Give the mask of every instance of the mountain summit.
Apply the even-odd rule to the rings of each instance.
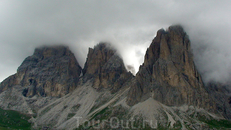
[[[136,80],[131,87],[128,97],[127,101],[129,105],[133,105],[139,102],[144,100],[150,96],[166,105],[171,106],[178,106],[186,104],[205,108],[209,110],[214,110],[215,108],[214,102],[210,100],[208,93],[206,91],[200,75],[197,70],[194,64],[193,57],[190,46],[190,42],[188,36],[185,32],[181,26],[170,26],[166,31],[162,29],[158,31],[156,36],[153,40],[150,46],[146,51],[144,63],[140,67],[139,71],[136,76]]]
[[[117,53],[117,52],[110,44],[106,43],[100,43],[93,48],[95,49],[90,48],[88,53],[87,60],[84,66],[83,72],[84,80],[92,79],[93,81],[93,87],[99,90],[102,89],[109,89],[112,91],[110,92],[115,92],[119,90],[123,85],[125,82],[129,80],[132,76],[132,74],[126,70],[125,66],[122,59],[120,57]]]
[[[24,87],[23,96],[31,97],[35,95],[59,97],[63,96],[67,94],[75,89],[82,69],[81,68],[74,55],[69,49],[68,47],[62,46],[43,46],[45,47],[36,48],[33,55],[26,58],[23,62],[18,68],[16,75],[11,76],[2,82],[0,86],[1,92],[15,85],[20,85]]]

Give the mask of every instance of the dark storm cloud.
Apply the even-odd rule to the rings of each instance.
[[[134,66],[136,72],[143,61],[144,54],[151,41],[154,37],[157,30],[161,28],[166,28],[173,24],[182,24],[192,40],[192,46],[196,60],[196,64],[206,81],[210,80],[227,81],[231,67],[230,69],[231,56],[228,51],[231,49],[230,42],[231,26],[229,21],[230,7],[231,2],[228,0],[219,1],[211,0],[198,1],[200,0],[167,0],[163,1],[151,0],[127,0],[123,1],[111,0],[32,0],[0,0],[0,42],[1,46],[0,65],[0,81],[11,74],[15,73],[17,68],[25,57],[32,54],[35,47],[48,44],[67,44],[75,54],[79,62],[83,66],[88,51],[88,47],[92,47],[100,41],[109,41],[116,47],[123,58],[126,65]]]

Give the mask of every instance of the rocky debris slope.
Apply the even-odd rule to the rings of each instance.
[[[78,87],[72,94],[69,94],[61,98],[41,109],[39,111],[35,122],[37,126],[36,128],[40,128],[46,126],[46,128],[65,129],[71,130],[76,128],[89,129],[111,129],[111,119],[119,120],[118,125],[117,129],[122,129],[126,127],[126,129],[140,129],[144,128],[149,129],[204,129],[208,130],[214,127],[219,128],[228,128],[221,126],[216,126],[217,124],[221,124],[225,121],[223,117],[212,114],[202,108],[196,108],[198,107],[184,105],[179,107],[173,106],[167,106],[155,100],[151,97],[144,101],[138,103],[133,106],[128,106],[126,103],[127,92],[129,91],[129,88],[122,88],[117,92],[107,97],[105,102],[101,97],[107,93],[111,92],[107,90],[100,92],[96,91],[96,89],[92,88],[92,82],[88,82]],[[95,107],[98,101],[102,103],[99,107]],[[214,125],[209,124],[209,121],[213,121]],[[126,123],[130,123],[127,127]],[[78,128],[78,123],[80,125]]]
[[[93,87],[98,90],[107,89],[108,89],[113,93],[119,90],[125,83],[125,82],[130,80],[133,76],[130,72],[127,72],[127,71],[124,64],[122,59],[120,58],[115,49],[112,48],[110,44],[104,43],[100,43],[93,48],[95,49],[89,48],[87,59],[83,70],[83,74],[84,82],[85,82],[90,79],[93,80]]]
[[[147,50],[145,55],[145,59],[143,65],[141,65],[139,71],[136,76],[135,80],[132,82],[130,91],[128,95],[127,103],[130,105],[133,105],[150,97],[152,97],[156,100],[166,105],[171,106],[180,106],[185,104],[199,107],[204,108],[208,110],[215,110],[215,105],[213,101],[211,101],[202,81],[201,77],[196,68],[194,64],[193,57],[190,46],[190,41],[187,35],[181,26],[170,26],[166,31],[162,29],[158,31],[156,36]]]
[[[29,97],[33,97],[34,95],[45,96],[60,97],[65,95],[74,90],[77,85],[78,80],[82,70],[77,61],[73,53],[67,47],[63,46],[47,46],[35,49],[34,54],[26,58],[20,66],[17,71],[17,73],[9,77],[1,83],[0,88],[0,92],[10,88],[16,85],[19,85],[25,88],[23,92],[22,92],[24,96]]]

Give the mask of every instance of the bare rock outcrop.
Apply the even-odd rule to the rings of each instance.
[[[125,82],[130,80],[133,76],[130,72],[127,72],[122,59],[119,56],[116,51],[110,44],[106,43],[100,43],[93,48],[95,49],[89,48],[89,52],[87,58],[83,71],[83,75],[84,81],[91,80],[89,79],[93,80],[93,87],[98,90],[104,89],[108,89],[113,93],[119,90],[125,83]]]
[[[144,63],[140,67],[135,79],[131,83],[131,88],[129,92],[127,102],[129,105],[133,105],[148,98],[150,96],[164,104],[170,106],[178,106],[186,104],[204,108],[208,110],[214,110],[215,106],[214,102],[210,99],[207,91],[206,91],[200,75],[197,70],[194,64],[193,57],[190,46],[190,41],[187,35],[181,26],[175,25],[177,26],[170,26],[166,31],[162,29],[158,31],[156,36],[149,47],[146,52]]]
[[[82,70],[77,61],[73,53],[69,49],[68,47],[62,46],[45,46],[40,48],[36,48],[33,55],[26,58],[23,62],[18,68],[17,73],[9,77],[1,83],[0,88],[0,92],[1,92],[16,85],[19,85],[25,87],[24,91],[22,92],[24,96],[29,97],[33,97],[34,95],[45,96],[60,97],[65,95],[76,88],[78,80]]]

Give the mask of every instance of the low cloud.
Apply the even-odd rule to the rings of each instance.
[[[126,66],[128,71],[132,73],[134,76],[136,72],[134,67],[132,65],[128,65]]]
[[[231,69],[231,56],[229,52],[231,49],[231,41],[229,37],[231,34],[231,18],[229,17],[231,1],[227,0],[220,1],[208,0],[201,1],[197,0],[168,0],[164,1],[152,0],[147,0],[143,1],[137,0],[118,1],[114,0],[102,0],[98,1],[94,0],[77,0],[79,1],[68,0],[64,1],[60,0],[38,0],[32,1],[24,0],[20,1],[14,0],[0,0],[0,42],[1,46],[0,65],[0,80],[2,80],[11,74],[15,73],[18,67],[25,58],[33,53],[34,48],[43,45],[63,44],[68,45],[75,54],[81,66],[85,63],[88,47],[92,47],[101,41],[108,41],[116,47],[124,60],[125,64],[134,67],[135,72],[138,72],[139,65],[143,63],[145,51],[155,36],[157,30],[161,28],[166,28],[171,25],[175,24],[179,24],[183,25],[191,40],[196,65],[206,82],[213,80],[223,82],[229,81]]]

